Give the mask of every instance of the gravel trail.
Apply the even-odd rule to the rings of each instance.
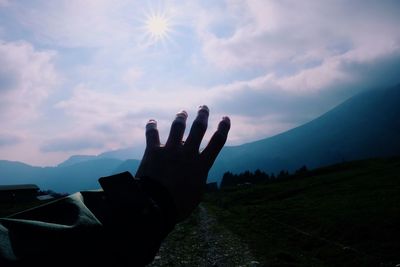
[[[169,235],[163,243],[158,254],[152,264],[147,267],[170,266],[260,266],[254,258],[247,245],[240,240],[240,238],[218,223],[217,219],[212,216],[203,205],[200,205],[196,212],[186,221],[176,226],[174,231]]]

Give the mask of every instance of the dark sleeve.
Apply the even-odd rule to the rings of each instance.
[[[99,179],[100,184],[104,190],[94,191],[83,191],[42,206],[19,213],[9,217],[0,219],[0,266],[36,266],[49,266],[73,264],[79,266],[85,264],[89,266],[93,265],[128,266],[143,266],[152,261],[159,248],[161,242],[174,227],[176,220],[175,208],[172,199],[164,187],[149,179],[138,180],[134,178],[127,172]]]

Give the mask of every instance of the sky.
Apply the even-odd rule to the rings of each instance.
[[[279,1],[257,0],[194,0],[190,1],[78,0],[0,0],[0,159],[20,161],[39,166],[54,166],[73,155],[94,155],[107,151],[134,146],[141,155],[145,143],[144,126],[149,119],[157,119],[162,143],[166,140],[171,122],[177,112],[183,109],[189,113],[188,128],[195,117],[198,105],[207,104],[210,109],[209,129],[202,145],[206,144],[222,116],[227,115],[231,117],[232,126],[227,145],[237,145],[272,136],[312,120],[355,94],[369,89],[395,85],[400,82],[400,1],[338,0]]]

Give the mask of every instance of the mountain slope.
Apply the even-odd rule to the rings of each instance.
[[[58,167],[64,167],[73,165],[79,163],[87,161],[96,159],[97,156],[91,155],[73,155],[66,160],[59,164],[58,163]]]
[[[125,160],[134,159],[138,159],[142,157],[143,156],[144,146],[132,146],[126,148],[108,151],[102,153],[98,155],[73,155],[71,156],[66,160],[57,165],[59,166],[57,167],[63,167],[73,165],[81,162],[99,159],[116,159],[124,161]]]
[[[59,192],[71,193],[82,190],[96,189],[99,188],[98,180],[100,177],[112,174],[115,169],[122,164],[122,160],[112,159],[95,159],[66,166],[48,167],[35,167],[18,162],[4,161],[0,161],[0,184],[18,184],[31,183],[36,184],[42,189],[50,189]]]
[[[128,171],[133,175],[135,175],[140,163],[140,160],[133,159],[129,159],[120,164],[117,168],[113,170],[112,174],[115,174],[123,172]]]
[[[134,159],[138,159],[142,157],[144,152],[144,144],[142,145],[135,146],[124,148],[125,149],[120,149],[109,151],[104,152],[98,155],[98,157],[103,158],[113,158],[123,160]]]
[[[209,174],[209,181],[217,181],[221,179],[222,174],[226,171],[240,172],[248,169],[253,170],[258,168],[270,172],[276,172],[282,169],[293,170],[303,165],[311,167],[317,167],[339,162],[372,157],[400,155],[400,85],[391,88],[376,90],[372,90],[356,95],[320,117],[308,123],[273,137],[238,146],[224,148]]]
[[[78,191],[96,189],[101,188],[97,180],[101,177],[110,175],[122,162],[121,160],[113,159],[98,159],[94,160],[91,160],[78,163],[70,166],[54,168],[48,168],[45,174],[47,178],[45,182],[45,186],[57,192],[65,192],[72,193]]]
[[[34,167],[24,163],[4,160],[0,160],[0,185],[15,184],[34,183],[38,183],[43,180],[42,173],[44,168],[38,167]],[[33,179],[34,181],[29,180]],[[26,178],[29,177],[29,179]]]

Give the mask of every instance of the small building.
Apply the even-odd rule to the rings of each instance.
[[[0,201],[3,202],[10,202],[8,203],[35,201],[38,195],[39,189],[38,185],[32,184],[21,184],[19,185],[0,185]]]

